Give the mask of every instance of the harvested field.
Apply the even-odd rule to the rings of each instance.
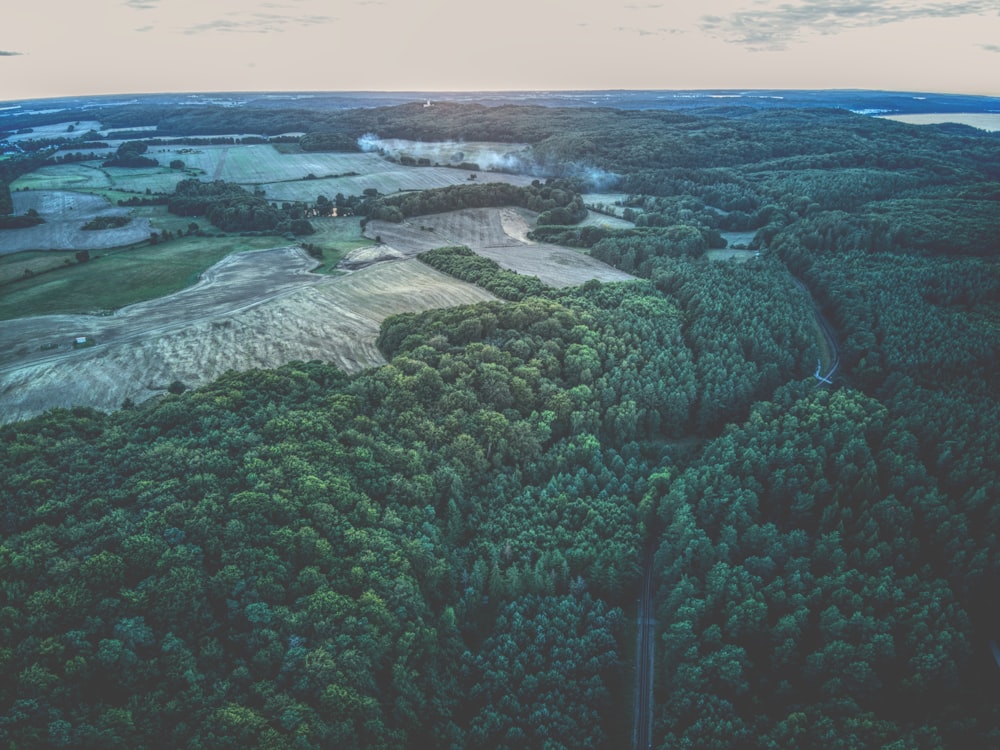
[[[96,216],[129,215],[128,209],[111,207],[105,199],[97,196],[67,191],[31,191],[12,193],[16,215],[34,209],[45,219],[45,223],[21,229],[3,230],[0,234],[0,255],[30,250],[98,250],[123,246],[149,238],[151,228],[148,220],[134,219],[126,226],[115,229],[88,231],[82,230],[82,226]]]
[[[366,188],[373,188],[386,195],[401,191],[430,189],[470,183],[468,171],[444,167],[402,167],[376,157],[381,167],[364,172],[359,176],[277,183],[262,183],[268,198],[277,200],[300,201],[314,201],[317,195],[321,193],[331,198],[340,192],[346,195],[361,195]],[[490,172],[478,172],[476,182],[502,182],[523,186],[531,183],[532,178],[524,176]],[[375,155],[359,155],[371,157]]]
[[[376,266],[344,277],[322,277],[307,272],[315,262],[295,247],[236,254],[213,267],[196,286],[171,296],[125,308],[111,316],[51,316],[13,320],[0,327],[0,423],[24,419],[56,406],[85,405],[104,410],[118,409],[127,397],[137,402],[162,393],[174,379],[193,387],[210,381],[231,369],[274,367],[293,360],[325,360],[352,373],[384,362],[374,343],[382,320],[388,315],[493,299],[486,291],[453,279],[413,260]],[[76,350],[70,348],[74,336],[92,336],[97,346]]]
[[[466,245],[479,254],[494,260],[504,268],[529,276],[536,276],[545,284],[556,287],[578,285],[592,279],[608,282],[634,280],[632,276],[592,258],[588,254],[560,246],[530,243],[527,239],[527,233],[538,215],[520,208],[482,208],[449,212],[412,218],[398,224],[374,220],[367,224],[365,234],[372,238],[379,236],[388,247],[405,257],[412,257],[435,247],[459,245]],[[345,261],[352,259],[349,253]]]

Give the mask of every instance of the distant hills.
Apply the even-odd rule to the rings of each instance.
[[[408,102],[444,100],[492,105],[519,104],[570,107],[588,107],[599,106],[626,109],[687,110],[724,105],[761,109],[814,107],[845,109],[864,114],[991,113],[1000,113],[1000,97],[924,92],[906,92],[855,90],[708,89],[704,90],[619,90],[488,92],[283,92],[156,94],[81,97],[0,102],[0,131],[44,122],[71,109],[78,116],[81,109],[100,109],[134,104],[172,106],[226,106],[270,109],[296,107],[333,110],[394,105]]]

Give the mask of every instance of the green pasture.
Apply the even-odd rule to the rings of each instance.
[[[9,283],[24,279],[26,270],[31,274],[38,274],[64,268],[69,263],[75,263],[75,253],[71,251],[30,251],[4,255],[0,255],[0,289]],[[1,290],[0,295],[0,303],[6,295],[6,290]]]
[[[32,172],[20,176],[9,186],[12,192],[26,189],[33,190],[71,190],[91,192],[113,188],[110,176],[99,167],[98,161],[43,166]]]
[[[374,245],[373,241],[361,235],[360,219],[356,217],[330,217],[332,218],[309,219],[316,232],[312,235],[300,239],[305,242],[315,245],[323,249],[324,255],[322,266],[315,270],[319,273],[330,273],[342,257],[349,252],[358,248]]]
[[[73,253],[22,253],[0,257],[0,280],[6,281],[22,277],[26,264],[44,264],[44,268],[59,267],[53,271],[4,285],[0,289],[0,320],[35,315],[69,313],[93,313],[115,309],[141,301],[168,295],[191,285],[203,271],[233,252],[273,247],[288,244],[286,239],[274,236],[213,238],[190,236],[154,245],[95,254],[87,263],[65,266],[64,259],[73,257]]]

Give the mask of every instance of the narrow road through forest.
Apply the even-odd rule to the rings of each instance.
[[[820,311],[807,285],[799,277],[792,276],[794,284],[809,298],[813,311],[815,322],[821,333],[824,341],[823,352],[827,361],[825,367],[822,358],[818,364],[815,376],[818,381],[829,384],[840,363],[840,354],[833,328]]]
[[[652,748],[654,668],[655,664],[655,628],[653,590],[653,549],[647,549],[644,556],[643,573],[637,606],[637,645],[634,720],[632,737],[634,750],[648,750]],[[816,325],[822,336],[821,355],[815,375],[818,381],[829,384],[840,363],[840,352],[833,329],[818,307],[807,285],[799,278],[792,276],[793,282],[809,299]]]
[[[637,750],[647,750],[652,747],[653,707],[653,687],[655,628],[653,592],[653,556],[651,548],[645,556],[643,576],[638,600],[637,617],[637,647],[633,747]]]

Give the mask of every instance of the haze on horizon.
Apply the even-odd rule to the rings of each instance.
[[[408,91],[757,88],[866,89],[1000,95],[1000,4],[995,0],[894,0],[870,4],[851,0],[704,0],[696,5],[685,0],[584,0],[508,0],[500,4],[471,0],[350,0],[332,3],[327,0],[96,0],[87,4],[62,0],[34,0],[5,7],[0,39],[0,100],[100,94],[214,91]]]

